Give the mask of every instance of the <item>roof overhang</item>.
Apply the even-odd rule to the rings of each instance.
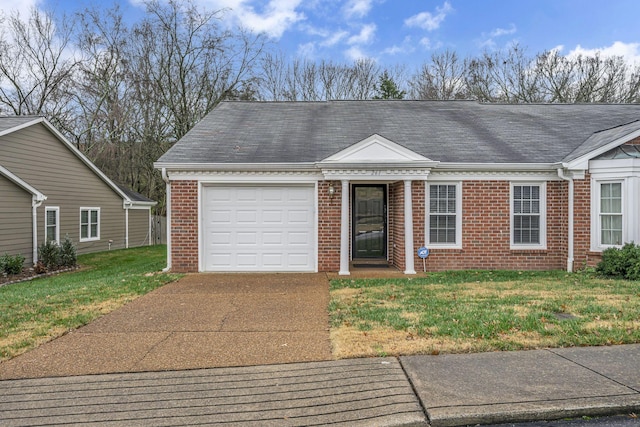
[[[46,200],[48,196],[46,196],[35,188],[14,174],[4,167],[0,166],[0,174],[16,184],[18,186],[22,188],[33,196],[37,202],[41,202]]]

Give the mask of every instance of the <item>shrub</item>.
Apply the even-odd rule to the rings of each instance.
[[[6,253],[0,259],[0,266],[3,272],[9,275],[17,274],[21,273],[24,265],[25,257],[20,254],[13,256]]]
[[[605,276],[623,278],[629,280],[640,280],[640,245],[636,245],[632,243],[628,243],[621,248],[609,248],[602,252],[602,259],[597,268],[597,272]]]
[[[76,249],[71,240],[66,236],[60,247],[60,266],[65,267],[74,267],[77,262],[77,256]]]
[[[40,262],[48,269],[56,269],[60,265],[60,261],[61,253],[60,248],[56,242],[51,240],[46,242],[39,246],[38,251],[38,257]]]

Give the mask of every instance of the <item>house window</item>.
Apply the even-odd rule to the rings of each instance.
[[[512,248],[543,248],[546,246],[545,235],[546,224],[545,221],[545,191],[546,189],[544,184],[512,184],[511,225],[511,244]]]
[[[98,240],[100,237],[100,208],[80,208],[80,241],[85,241]]]
[[[623,222],[622,199],[622,183],[618,182],[600,183],[600,201],[599,205],[600,209],[599,216],[601,245],[606,246],[618,246],[623,244]]]
[[[427,224],[428,232],[428,244],[440,247],[460,247],[461,241],[461,209],[460,184],[437,183],[439,184],[429,184],[428,199],[428,215]]]
[[[46,241],[53,241],[59,244],[59,207],[45,207],[45,235]]]

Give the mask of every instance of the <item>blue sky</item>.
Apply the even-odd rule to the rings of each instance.
[[[363,58],[373,58],[384,66],[403,64],[410,66],[422,64],[433,52],[451,49],[463,56],[480,54],[483,50],[503,49],[517,42],[531,54],[557,48],[564,54],[592,54],[596,51],[624,56],[630,61],[640,63],[640,35],[637,20],[640,15],[640,0],[356,0],[195,0],[199,4],[212,9],[226,9],[224,24],[242,24],[253,31],[263,32],[290,57],[305,57],[311,59],[329,59],[340,62]],[[33,6],[72,12],[97,2],[78,0],[21,0],[19,6],[23,11]],[[131,17],[143,9],[141,0],[114,0],[120,3]],[[6,13],[15,6],[17,0],[0,0],[0,10]]]

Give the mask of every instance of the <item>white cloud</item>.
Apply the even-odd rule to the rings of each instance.
[[[493,30],[489,33],[490,38],[498,37],[506,35],[514,34],[517,30],[515,24],[511,23],[508,29],[501,28],[497,28]]]
[[[596,56],[597,53],[602,57],[621,56],[629,64],[640,64],[640,43],[627,43],[616,41],[611,46],[589,49],[584,48],[580,45],[578,45],[566,55],[568,58],[576,57],[580,55],[590,57]],[[558,46],[556,49],[560,52],[563,50],[564,46]]]
[[[18,1],[14,0],[0,0],[0,16],[9,17],[13,13],[18,12],[23,20],[24,19],[27,18],[32,8],[40,6],[42,2],[41,0],[22,0]]]
[[[305,15],[298,10],[303,0],[269,0],[260,11],[256,11],[256,7],[264,3],[257,0],[196,0],[196,3],[211,9],[217,10],[226,9],[225,20],[239,24],[252,31],[258,33],[264,33],[276,40],[281,38],[284,32],[288,30],[291,26],[298,22],[306,19]],[[134,4],[141,0],[129,0]]]
[[[411,53],[415,51],[415,47],[410,36],[405,37],[405,38],[400,46],[394,45],[383,50],[381,54],[388,55],[392,55],[390,56],[401,54],[407,54]]]
[[[367,44],[371,42],[374,38],[377,27],[374,23],[370,23],[372,24],[367,24],[363,26],[359,34],[351,36],[348,40],[348,44],[350,45]]]
[[[495,39],[498,38],[514,34],[518,31],[516,27],[512,22],[508,28],[498,28],[494,29],[488,33],[482,33],[481,38],[478,44],[481,48],[495,49],[497,45]]]
[[[316,48],[315,43],[311,42],[303,44],[302,44],[298,46],[297,52],[297,56],[308,59],[311,59],[315,58],[316,54]]]
[[[427,37],[423,37],[419,42],[420,45],[426,50],[436,50],[442,47],[442,42],[438,41],[434,43],[428,38]]]
[[[343,10],[347,18],[355,17],[359,17],[361,18],[367,15],[371,9],[372,5],[372,0],[349,0],[345,6]]]
[[[335,45],[341,41],[346,37],[348,36],[348,32],[341,30],[333,33],[327,36],[326,36],[324,41],[320,43],[323,46],[330,47]]]
[[[344,52],[346,57],[351,61],[355,61],[369,58],[360,47],[356,46],[352,46]]]
[[[454,10],[448,1],[447,1],[440,7],[436,7],[436,13],[422,12],[409,18],[404,21],[405,25],[409,27],[418,27],[430,31],[438,29],[448,14]]]

